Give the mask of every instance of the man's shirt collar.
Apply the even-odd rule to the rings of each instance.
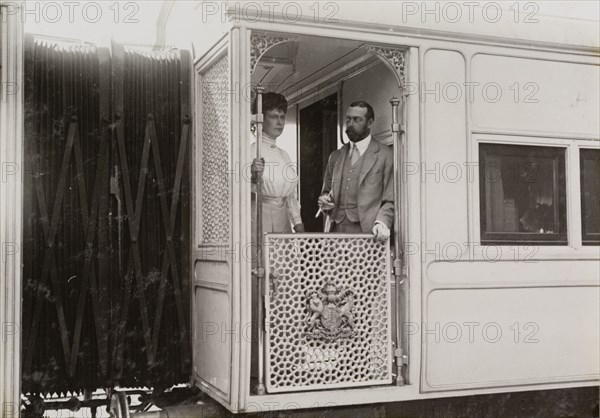
[[[370,133],[367,137],[357,142],[351,143],[356,146],[359,153],[362,156],[367,149],[370,144],[371,140],[372,139]]]

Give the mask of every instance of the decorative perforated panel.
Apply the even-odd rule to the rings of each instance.
[[[267,281],[265,333],[266,367],[266,386],[268,392],[283,392],[392,383],[392,358],[391,335],[390,258],[389,243],[378,243],[369,235],[313,234],[267,234],[265,243],[266,277],[275,277]]]
[[[228,59],[226,55],[204,74],[201,85],[202,97],[202,215],[202,239],[204,243],[211,243],[224,244],[229,242],[229,199],[230,195],[228,174],[229,170],[229,139],[228,74]]]

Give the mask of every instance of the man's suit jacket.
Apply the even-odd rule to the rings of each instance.
[[[357,206],[362,233],[371,233],[375,222],[380,221],[391,229],[393,225],[394,204],[393,181],[393,152],[391,147],[379,143],[373,138],[363,155],[364,159],[359,176],[359,181],[357,201]],[[325,174],[322,191],[322,195],[331,192],[332,199],[336,207],[332,209],[330,215],[335,219],[340,199],[340,194],[344,162],[351,146],[347,144],[341,148],[331,153]]]

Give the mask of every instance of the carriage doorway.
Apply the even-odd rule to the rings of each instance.
[[[337,149],[337,120],[338,96],[336,92],[300,110],[299,114],[300,140],[299,144],[300,184],[301,215],[307,232],[323,232],[323,217],[315,217],[318,207],[317,202],[321,189],[325,171],[330,153]]]

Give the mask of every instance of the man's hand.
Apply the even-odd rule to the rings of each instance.
[[[294,225],[294,232],[298,233],[302,233],[306,232],[305,229],[305,227],[303,223],[299,223],[299,224]]]
[[[319,208],[323,211],[327,211],[333,209],[335,206],[331,198],[330,194],[322,194],[318,199],[318,204]]]
[[[264,167],[265,165],[264,158],[260,157],[262,158],[254,158],[252,163],[251,166],[251,179],[252,183],[256,183],[259,177],[263,177],[262,176],[264,172]]]
[[[375,236],[375,240],[380,241],[384,241],[389,238],[390,234],[390,230],[387,226],[382,223],[377,222],[374,226],[372,230],[372,231]]]

